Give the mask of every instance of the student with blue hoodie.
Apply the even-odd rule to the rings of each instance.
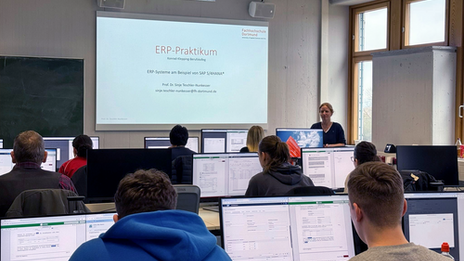
[[[117,214],[113,217],[115,224],[105,233],[98,238],[88,241],[80,246],[71,257],[69,261],[84,261],[135,260],[139,261],[152,260],[174,261],[181,260],[231,260],[222,248],[216,245],[216,237],[209,232],[201,218],[196,214],[175,209],[177,201],[177,195],[166,174],[162,171],[152,170],[139,170],[122,179],[115,195],[115,202]]]

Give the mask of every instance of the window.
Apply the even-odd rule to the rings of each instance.
[[[460,0],[376,0],[350,7],[350,34],[352,38],[349,44],[349,108],[350,112],[348,121],[349,127],[347,138],[348,143],[354,144],[355,140],[361,140],[372,141],[372,89],[373,85],[372,80],[373,67],[372,60],[372,54],[376,52],[389,51],[417,47],[436,45],[452,45],[458,47],[458,66],[463,63],[464,57],[461,53],[464,27],[463,21],[464,11],[464,3]],[[464,97],[463,83],[457,80],[456,104],[461,104]],[[460,122],[456,121],[456,133],[464,135],[464,121]],[[461,79],[463,72],[458,70],[457,79]]]
[[[385,51],[389,49],[389,45],[388,41],[389,37],[389,21],[388,17],[389,11],[389,1],[384,1],[369,6],[352,9],[352,38],[352,51],[351,56],[353,60],[351,69],[352,73],[351,93],[352,99],[351,138],[351,144],[356,140],[362,140],[371,141],[372,137],[372,52]]]
[[[435,45],[440,44],[442,45],[446,43],[446,28],[447,30],[446,16],[447,0],[405,0],[404,13],[404,44],[405,46],[429,44],[434,43]]]

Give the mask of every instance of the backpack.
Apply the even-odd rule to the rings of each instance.
[[[403,181],[404,189],[405,192],[418,191],[426,191],[430,190],[430,182],[436,182],[437,180],[431,175],[429,173],[418,170],[401,170],[399,172],[402,177]]]

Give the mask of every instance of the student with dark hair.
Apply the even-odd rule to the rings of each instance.
[[[290,157],[288,145],[280,140],[280,138],[274,135],[272,135],[264,138],[260,143],[258,153],[260,162],[264,172],[259,173],[252,177],[249,183],[245,196],[249,196],[285,195],[290,190],[296,187],[310,186],[314,186],[314,185],[310,178],[304,175],[300,167],[289,164]]]
[[[87,165],[87,161],[86,156],[87,150],[91,150],[93,147],[93,143],[90,137],[86,135],[80,135],[75,137],[72,143],[73,149],[74,158],[67,161],[63,163],[59,169],[59,172],[71,178],[78,169],[86,165]]]
[[[350,173],[350,178],[348,182],[349,194],[349,202],[353,224],[361,240],[368,245],[368,250],[350,259],[354,261],[374,260],[393,261],[399,260],[406,261],[420,260],[423,261],[431,261],[450,260],[450,259],[424,247],[409,243],[405,237],[402,230],[401,220],[407,209],[407,204],[404,198],[403,181],[399,173],[392,167],[382,162],[368,162],[359,166]]]
[[[10,172],[0,176],[0,217],[3,217],[14,200],[20,193],[26,190],[39,189],[64,189],[76,192],[74,185],[69,177],[56,172],[45,171],[41,167],[41,163],[45,162],[47,157],[47,152],[44,148],[44,144],[42,136],[34,131],[31,130],[23,132],[16,136],[11,154],[12,162],[16,164]]]
[[[170,138],[172,153],[172,161],[173,165],[171,177],[172,183],[173,182],[180,184],[187,180],[187,181],[191,180],[187,176],[191,175],[192,169],[192,165],[191,160],[188,160],[184,157],[194,155],[196,153],[185,146],[189,138],[189,134],[187,128],[180,125],[175,125],[172,129],[170,133]],[[175,175],[177,177],[174,181],[172,177]]]
[[[152,169],[150,170],[140,170],[128,175],[120,181],[115,197],[115,204],[117,213],[114,217],[115,224],[105,233],[98,238],[89,241],[81,245],[71,257],[69,261],[94,261],[135,260],[139,261],[154,260],[166,261],[189,260],[195,261],[232,260],[216,243],[216,237],[209,232],[201,218],[197,214],[185,211],[175,210],[177,198],[177,193],[164,172]]]
[[[246,147],[241,148],[240,152],[258,152],[258,150],[259,142],[263,139],[264,135],[264,129],[260,126],[252,126],[249,130],[247,134]]]
[[[355,166],[356,167],[364,163],[374,161],[380,161],[380,159],[377,155],[377,151],[375,145],[372,143],[366,141],[362,141],[356,145],[353,154],[353,162]],[[348,193],[348,191],[347,184],[349,179],[349,175],[348,175],[345,180],[345,184],[344,193]]]

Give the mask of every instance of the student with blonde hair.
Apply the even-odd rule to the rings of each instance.
[[[265,137],[260,143],[258,152],[260,164],[263,168],[263,172],[259,173],[252,177],[249,183],[248,188],[245,194],[247,196],[283,195],[295,187],[314,186],[314,185],[310,178],[304,175],[301,168],[298,166],[294,166],[289,162],[290,156],[288,145],[280,140],[280,138],[274,135]]]
[[[263,139],[264,135],[264,129],[260,126],[252,126],[249,130],[247,136],[247,140],[246,142],[247,146],[242,148],[239,152],[258,152],[258,150],[259,142]]]

